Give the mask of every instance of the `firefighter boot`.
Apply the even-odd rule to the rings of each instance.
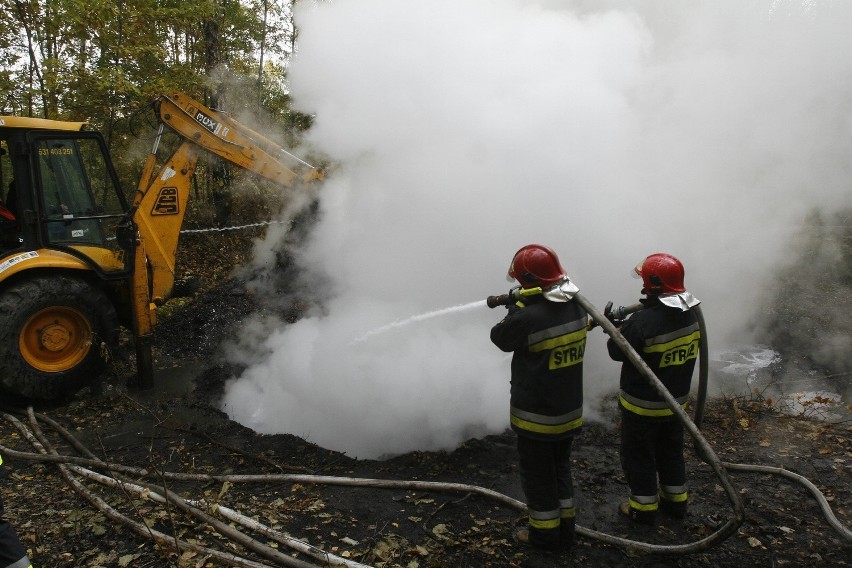
[[[668,516],[677,519],[682,519],[685,517],[687,509],[687,505],[686,501],[678,502],[670,501],[666,499],[661,499],[659,503],[659,509]]]
[[[527,527],[516,530],[513,536],[515,541],[522,545],[547,551],[555,551],[559,548],[558,532],[554,530],[538,530]]]
[[[649,525],[654,525],[656,521],[656,511],[640,511],[630,506],[629,502],[624,502],[620,504],[618,511],[620,514],[634,522]]]
[[[560,526],[560,548],[566,550],[572,547],[574,542],[576,522],[574,518],[568,519],[562,518]]]

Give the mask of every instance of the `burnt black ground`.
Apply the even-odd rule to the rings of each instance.
[[[518,511],[476,495],[394,489],[373,489],[281,482],[224,485],[220,483],[177,483],[169,488],[187,497],[221,503],[336,554],[377,567],[541,567],[546,566],[713,567],[850,566],[850,547],[827,524],[806,489],[772,475],[737,473],[731,476],[746,506],[746,520],[734,535],[710,550],[685,556],[643,555],[582,537],[570,551],[554,555],[519,548],[511,539],[512,531],[525,521]],[[91,450],[108,461],[159,470],[213,473],[309,473],[318,475],[454,482],[479,485],[521,500],[513,433],[509,432],[467,441],[452,452],[415,452],[380,461],[354,459],[287,434],[260,435],[228,419],[216,406],[225,381],[238,370],[217,359],[218,349],[247,315],[263,309],[239,280],[226,278],[175,307],[159,329],[155,352],[159,386],[145,393],[126,388],[132,376],[130,344],[117,354],[115,372],[97,389],[85,389],[69,404],[37,409],[72,431]],[[179,555],[155,545],[105,516],[65,485],[54,466],[5,457],[0,486],[9,516],[19,531],[36,566],[219,566],[200,555]],[[778,415],[754,399],[711,400],[702,430],[723,461],[784,467],[810,478],[828,497],[837,516],[850,527],[850,427]],[[664,519],[655,527],[632,526],[614,512],[627,491],[618,461],[618,440],[615,412],[601,412],[606,421],[588,424],[575,444],[574,465],[579,525],[622,537],[661,544],[684,544],[707,536],[732,513],[714,473],[688,450],[690,513],[684,521]],[[127,516],[144,519],[162,531],[213,546],[217,539],[212,530],[180,513],[141,500],[131,506],[124,494],[90,485]],[[19,451],[31,449],[6,421],[0,421],[2,443]],[[49,437],[64,454],[75,451],[45,425]],[[187,380],[186,368],[193,368],[194,380]]]

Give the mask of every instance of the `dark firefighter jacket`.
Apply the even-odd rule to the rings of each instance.
[[[577,433],[582,425],[583,388],[582,381],[583,360],[586,342],[587,315],[584,309],[575,302],[551,302],[540,296],[534,296],[510,307],[507,316],[491,329],[491,341],[504,352],[514,352],[511,367],[510,414],[511,426],[519,435],[546,440],[555,440],[569,437]]]
[[[0,567],[7,568],[32,568],[26,552],[17,535],[14,529],[4,517],[4,511],[2,499],[0,499]],[[0,464],[2,464],[2,456],[0,456]]]
[[[676,400],[683,406],[687,401],[699,345],[700,332],[697,317],[692,310],[683,311],[678,308],[666,306],[654,297],[642,301],[647,307],[634,314],[624,322],[621,333],[639,354]],[[671,417],[674,413],[666,404],[613,340],[609,338],[607,346],[610,357],[617,361],[623,361],[620,377],[620,404],[626,410],[644,417]]]

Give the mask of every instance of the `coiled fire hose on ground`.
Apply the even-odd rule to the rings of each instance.
[[[281,566],[309,567],[320,566],[345,566],[351,568],[367,568],[366,565],[333,555],[275,531],[224,507],[182,500],[170,492],[153,484],[136,484],[121,480],[120,472],[139,478],[152,477],[163,481],[212,481],[236,483],[278,483],[283,482],[370,488],[403,489],[480,495],[522,512],[526,512],[526,504],[513,498],[486,488],[467,484],[400,480],[372,479],[300,474],[222,475],[185,474],[165,472],[150,472],[144,469],[102,462],[84,448],[67,430],[45,416],[37,417],[50,425],[87,457],[57,455],[39,432],[36,415],[30,407],[28,411],[33,429],[38,435],[38,440],[15,417],[4,413],[4,418],[14,424],[40,453],[21,452],[0,445],[0,454],[24,460],[55,463],[72,486],[99,508],[108,506],[70,476],[73,472],[107,485],[116,484],[126,491],[131,490],[156,501],[170,503],[208,523],[217,522],[201,509],[208,507],[217,514],[313,558],[322,564],[314,564],[281,555],[238,531],[228,531],[229,537]],[[627,549],[634,553],[681,555],[699,552],[719,544],[737,530],[745,518],[744,507],[725,470],[778,474],[804,484],[817,500],[823,514],[833,529],[848,542],[852,542],[852,534],[834,515],[827,501],[815,485],[802,476],[781,468],[721,462],[699,430],[706,393],[707,368],[706,333],[700,309],[696,307],[704,344],[699,346],[701,360],[698,402],[695,421],[691,420],[658,379],[621,335],[611,321],[580,295],[574,297],[617,343],[673,410],[695,441],[697,453],[714,469],[731,502],[734,516],[706,538],[688,544],[668,545],[646,543],[613,536],[578,525],[577,532],[582,536]],[[196,550],[212,555],[227,564],[254,568],[266,565],[229,554],[223,554],[159,533],[130,520],[108,507],[106,516],[128,525],[137,533],[167,547],[171,546],[183,550]],[[106,477],[80,466],[111,472],[114,477]]]
[[[726,471],[769,473],[780,475],[803,484],[816,499],[824,517],[831,527],[848,542],[852,542],[852,532],[837,519],[824,496],[815,485],[801,475],[776,467],[747,464],[738,464],[720,461],[700,432],[703,421],[709,378],[709,357],[708,336],[702,311],[699,305],[693,306],[700,330],[699,349],[699,373],[694,418],[690,418],[635,350],[620,333],[613,322],[577,291],[571,295],[617,344],[673,411],[693,438],[697,455],[714,470],[731,502],[735,516],[706,538],[685,545],[658,545],[634,541],[605,534],[577,525],[577,532],[582,535],[639,552],[663,554],[686,554],[702,551],[716,545],[735,532],[744,520],[744,507]],[[507,295],[490,297],[486,303],[490,308],[514,302],[516,295],[524,295],[522,291]],[[619,319],[644,308],[643,304],[639,304],[618,308]]]
[[[745,511],[741,498],[732,483],[724,466],[698,428],[641,357],[620,333],[613,323],[582,295],[576,292],[574,298],[604,330],[622,350],[631,362],[648,381],[683,425],[695,442],[698,453],[715,472],[732,506],[733,516],[713,533],[702,539],[689,544],[677,545],[658,545],[633,541],[598,532],[584,527],[577,526],[578,534],[613,544],[660,554],[685,554],[705,550],[719,543],[735,532],[745,519]],[[706,332],[702,329],[701,336],[706,336]],[[700,311],[700,307],[696,305],[693,309]],[[701,359],[706,359],[702,354]]]
[[[742,504],[727,475],[727,471],[766,473],[776,474],[798,482],[805,486],[817,501],[824,517],[831,527],[848,542],[852,542],[852,532],[837,519],[825,497],[814,484],[803,476],[782,468],[750,464],[740,464],[720,461],[701,434],[700,429],[703,419],[707,392],[709,368],[709,352],[706,325],[701,308],[697,305],[692,308],[696,314],[700,330],[699,351],[699,377],[693,421],[673,398],[668,391],[609,319],[598,311],[593,305],[578,293],[573,297],[622,349],[631,361],[664,399],[694,439],[696,452],[718,475],[734,509],[734,518],[712,535],[690,545],[666,547],[654,552],[678,552],[677,548],[690,548],[689,552],[706,549],[707,540],[713,539],[711,546],[730,535],[732,530],[724,531],[730,524],[736,523],[734,530],[742,523],[744,512]],[[588,534],[588,536],[616,544],[609,535]],[[644,307],[640,304],[623,309],[625,314],[633,313]],[[647,551],[646,545],[638,546],[632,542],[621,541],[623,545]],[[691,549],[693,545],[700,545],[702,548]]]

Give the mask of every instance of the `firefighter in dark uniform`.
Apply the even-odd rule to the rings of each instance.
[[[507,316],[492,328],[490,336],[493,343],[504,352],[512,352],[510,402],[510,423],[517,436],[520,477],[528,509],[528,526],[517,531],[514,536],[518,542],[546,549],[568,547],[574,542],[575,512],[570,456],[573,437],[581,430],[583,399],[583,359],[586,342],[587,312],[572,299],[578,290],[569,280],[555,252],[544,246],[532,244],[520,249],[514,256],[507,275],[522,286],[509,296],[520,299],[509,307]]]
[[[0,568],[32,568],[25,549],[21,543],[14,529],[5,518],[2,498],[0,498]],[[2,464],[2,456],[0,456],[0,464]]]
[[[684,438],[683,426],[671,410],[613,340],[609,339],[607,345],[610,358],[621,362],[619,407],[621,411],[621,463],[631,493],[628,502],[620,503],[619,512],[633,521],[654,525],[658,510],[680,519],[686,514],[687,501],[686,472],[683,452]],[[684,269],[682,263],[672,255],[657,252],[645,258],[633,271],[643,280],[644,308],[623,321],[620,332],[680,404],[685,405],[688,399],[698,349],[700,334],[698,320],[692,308],[700,303],[684,288]]]

